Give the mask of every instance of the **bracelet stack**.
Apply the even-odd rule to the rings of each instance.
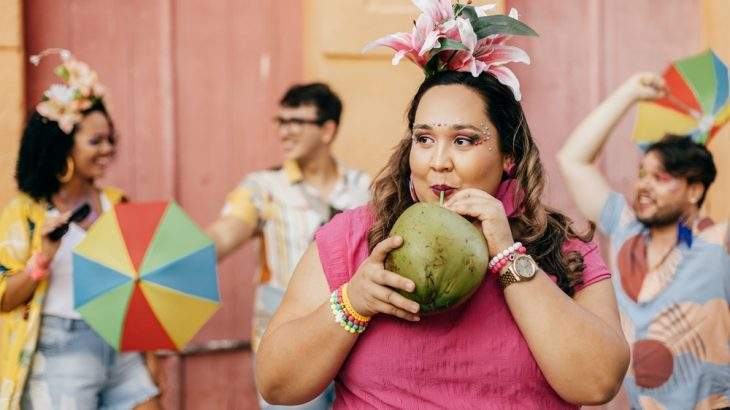
[[[29,273],[31,278],[34,282],[38,282],[45,278],[48,274],[48,270],[50,262],[42,253],[36,252],[33,256],[31,260],[31,268]]]
[[[347,291],[347,284],[344,284],[333,292],[330,299],[330,305],[332,312],[335,317],[335,322],[340,324],[344,329],[353,334],[359,334],[365,331],[370,320],[370,317],[367,317],[360,314],[351,306]]]
[[[491,259],[489,263],[489,269],[490,273],[494,274],[498,274],[509,262],[513,260],[517,254],[526,254],[526,249],[521,242],[516,242],[511,246],[498,254]]]

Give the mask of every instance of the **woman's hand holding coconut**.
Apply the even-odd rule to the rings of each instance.
[[[362,315],[369,317],[381,313],[392,315],[406,320],[415,321],[421,320],[417,314],[420,308],[419,304],[406,298],[398,293],[393,289],[400,289],[407,292],[412,292],[415,288],[414,282],[384,268],[384,262],[389,252],[401,246],[403,241],[400,236],[393,236],[382,241],[376,245],[371,254],[360,266],[348,285],[349,298],[353,308]]]

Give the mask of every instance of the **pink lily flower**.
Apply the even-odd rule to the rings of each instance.
[[[450,0],[412,0],[413,4],[432,20],[433,24],[437,26],[442,24],[455,18],[453,7]]]
[[[416,21],[415,25],[411,33],[400,32],[389,35],[368,43],[363,49],[363,53],[377,46],[385,46],[397,51],[392,60],[392,64],[396,65],[405,57],[422,67],[424,67],[428,61],[430,51],[439,45],[438,40],[444,36],[436,27],[432,19],[427,14],[421,14]]]
[[[457,19],[453,28],[446,33],[447,38],[459,41],[466,46],[469,50],[452,53],[443,53],[440,57],[443,62],[447,64],[449,69],[456,71],[468,71],[475,77],[486,71],[496,77],[498,81],[511,89],[517,101],[521,101],[521,94],[518,80],[512,71],[504,65],[511,63],[519,63],[530,64],[530,59],[526,52],[518,47],[510,46],[503,44],[512,36],[504,35],[494,35],[477,41],[474,31],[469,21],[465,19]],[[510,17],[517,18],[517,11],[513,8],[510,13]]]

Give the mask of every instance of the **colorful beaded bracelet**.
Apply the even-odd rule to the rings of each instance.
[[[516,254],[525,254],[527,250],[520,242],[517,242],[508,248],[501,252],[490,261],[489,265],[489,269],[490,273],[494,274],[498,274],[512,259],[513,261]]]
[[[353,334],[359,334],[365,331],[369,322],[369,318],[366,318],[367,320],[360,320],[351,314],[354,313],[361,318],[365,318],[353,310],[349,311],[344,302],[346,295],[346,286],[344,285],[332,292],[330,300],[330,308],[335,318],[335,322],[341,325],[344,329]],[[349,305],[349,298],[347,298],[348,302]]]
[[[348,283],[344,283],[341,288],[342,301],[346,312],[354,318],[361,322],[366,323],[370,321],[370,317],[365,316],[360,314],[355,310],[351,304],[348,293]]]

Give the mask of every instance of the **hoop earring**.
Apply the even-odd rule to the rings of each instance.
[[[74,163],[71,157],[67,157],[66,162],[66,172],[62,175],[58,175],[58,179],[60,183],[68,183],[72,178],[74,173],[75,167]]]
[[[415,189],[412,181],[412,177],[409,177],[409,189],[410,195],[413,201],[415,202],[419,202],[419,200],[415,191]]]

